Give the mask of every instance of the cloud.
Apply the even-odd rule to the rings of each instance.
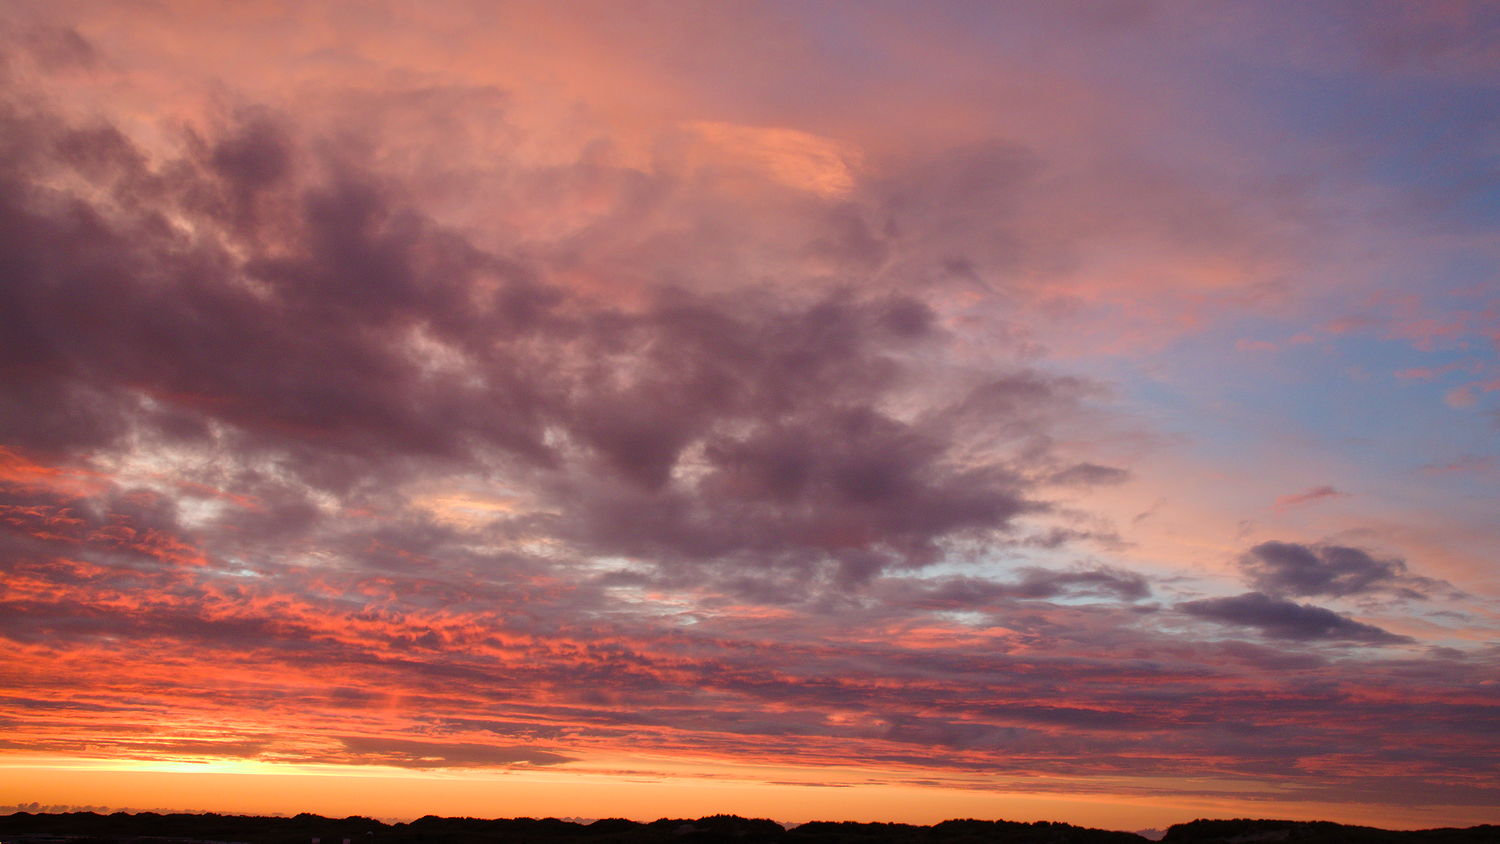
[[[1438,462],[1424,464],[1421,468],[1425,474],[1438,475],[1454,473],[1482,473],[1491,471],[1500,461],[1489,455],[1465,455],[1446,463]]]
[[[832,197],[847,195],[856,184],[851,169],[857,165],[860,157],[856,151],[845,148],[833,140],[786,128],[740,126],[719,122],[697,121],[688,127],[735,164],[754,170],[792,188]]]
[[[928,303],[904,294],[869,295],[838,287],[778,298],[753,290],[697,292],[670,284],[651,289],[630,308],[546,281],[544,269],[488,252],[415,210],[398,188],[346,158],[317,156],[276,116],[250,111],[220,139],[196,139],[182,159],[156,165],[108,126],[74,130],[42,112],[8,117],[34,143],[13,147],[3,176],[16,186],[0,209],[18,257],[16,280],[0,296],[10,370],[0,385],[0,401],[29,412],[6,414],[0,439],[38,454],[113,448],[133,436],[177,451],[213,447],[268,463],[306,487],[352,501],[355,490],[480,458],[533,491],[532,510],[495,511],[493,521],[542,527],[583,554],[646,558],[685,577],[731,569],[740,581],[764,568],[859,582],[884,569],[929,566],[957,541],[1005,542],[1018,516],[1047,512],[1024,465],[1056,463],[1043,445],[1050,418],[1077,410],[1082,383],[1018,368],[935,389],[913,377],[907,361],[949,342]],[[73,196],[65,213],[40,183],[67,173],[106,187],[106,199]],[[1051,474],[1051,483],[1094,484],[1122,480],[1121,469],[1084,462]],[[1001,430],[1015,446],[975,450]],[[918,414],[890,412],[899,404],[923,408]],[[149,194],[151,208],[125,199]]]
[[[461,767],[532,766],[548,766],[573,761],[569,756],[525,746],[502,746],[478,744],[434,742],[360,736],[344,736],[339,739],[347,753],[340,755],[338,761],[421,769]]]
[[[1274,342],[1241,338],[1235,341],[1235,346],[1236,350],[1244,352],[1273,352],[1279,350],[1280,347]]]
[[[1252,627],[1273,638],[1297,640],[1323,640],[1361,642],[1371,644],[1391,644],[1412,642],[1409,637],[1395,635],[1376,627],[1356,621],[1321,607],[1279,599],[1259,592],[1250,592],[1238,596],[1190,601],[1177,604],[1178,609],[1191,615],[1225,625]]]
[[[1301,493],[1280,496],[1275,501],[1273,506],[1277,509],[1281,510],[1331,498],[1349,497],[1350,493],[1339,490],[1331,486],[1324,485],[1310,489]]]
[[[1051,483],[1065,486],[1076,485],[1102,485],[1123,483],[1130,478],[1130,473],[1123,469],[1091,463],[1079,463],[1051,474],[1047,479]]]
[[[1029,567],[1021,570],[1021,580],[1008,582],[969,578],[929,579],[923,582],[917,599],[922,606],[953,608],[972,608],[1003,599],[1046,599],[1085,595],[1104,596],[1129,601],[1145,598],[1151,594],[1147,579],[1137,573],[1104,567],[1063,571]]]
[[[1323,643],[1406,641],[1295,597],[1423,593],[1427,582],[1356,549],[1303,545],[1314,566],[1247,553],[1251,596],[1184,602],[1176,613],[1149,602],[1153,589],[1189,587],[1113,563],[1129,554],[1084,491],[1140,476],[1112,453],[1118,397],[1042,358],[1040,336],[1097,356],[1202,331],[1219,312],[1296,305],[1263,278],[1321,276],[1288,270],[1305,217],[1258,173],[1202,180],[1219,165],[1147,143],[1144,158],[1113,132],[1076,131],[1116,106],[1112,94],[1056,79],[990,100],[1003,132],[881,85],[881,127],[901,112],[900,137],[866,131],[806,85],[808,61],[777,65],[816,122],[769,107],[748,59],[719,74],[643,72],[623,37],[547,39],[550,68],[589,56],[601,79],[565,78],[569,114],[537,116],[566,97],[505,85],[534,74],[519,51],[514,78],[367,74],[380,45],[266,38],[269,17],[236,49],[218,18],[211,37],[152,44],[132,17],[97,51],[58,36],[54,74],[0,113],[0,500],[5,671],[21,694],[3,703],[8,750],[78,756],[446,767],[553,765],[632,753],[742,764],[844,766],[896,783],[881,765],[987,789],[1072,789],[1100,771],[1153,778],[1273,778],[1281,793],[1406,794],[1481,772],[1493,756],[1483,697],[1493,658],[1329,651]],[[107,75],[137,50],[163,58],[131,78],[172,77],[161,91],[92,83],[140,100],[97,111],[60,98],[64,65]],[[239,76],[213,109],[174,101],[181,51],[206,51]],[[513,70],[468,22],[443,42],[444,68]],[[643,129],[589,110],[651,96],[668,116]],[[754,88],[735,106],[665,102],[686,89],[725,91],[735,79]],[[1181,636],[1183,615],[1265,637],[1257,643]],[[751,59],[768,30],[734,26],[733,48]],[[1122,554],[1108,565],[1073,556],[1083,542]],[[1414,751],[1405,727],[1419,720],[1440,739]],[[574,17],[627,26],[636,19],[600,8]],[[703,39],[663,39],[702,64]],[[1471,798],[1494,804],[1493,778],[1475,781]],[[1286,506],[1341,494],[1325,486],[1287,499]],[[1059,119],[1042,113],[1062,103],[1087,104]]]
[[[1361,549],[1329,544],[1306,544],[1272,541],[1259,544],[1240,557],[1239,564],[1249,584],[1259,590],[1273,595],[1342,597],[1383,592],[1418,599],[1428,597],[1432,590],[1440,585],[1437,581],[1409,574],[1404,561],[1394,558],[1380,559]]]
[[[1457,386],[1444,393],[1443,401],[1450,407],[1457,409],[1473,407],[1478,403],[1478,398],[1475,393],[1475,384]]]

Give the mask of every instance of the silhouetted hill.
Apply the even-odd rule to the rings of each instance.
[[[1369,827],[1346,825],[1323,821],[1300,821],[1234,819],[1230,820],[1199,820],[1171,826],[1162,840],[1166,844],[1250,844],[1286,842],[1290,844],[1469,844],[1473,842],[1488,844],[1500,844],[1500,826],[1485,825],[1468,828],[1446,828],[1412,831],[1393,831]]]
[[[929,827],[895,823],[813,822],[786,830],[774,821],[719,814],[696,819],[660,819],[646,824],[616,817],[583,824],[551,818],[483,819],[427,816],[408,823],[387,824],[367,817],[327,818],[306,813],[291,817],[260,817],[211,814],[95,813],[36,814],[23,812],[0,817],[0,844],[175,844],[233,842],[244,844],[341,844],[347,839],[352,844],[538,844],[708,844],[712,842],[804,844],[1136,844],[1147,840],[1132,833],[1092,829],[1052,822],[1030,823],[966,819],[945,821]],[[1495,844],[1500,841],[1500,827],[1395,831],[1322,822],[1259,820],[1199,820],[1171,827],[1163,840],[1171,844],[1258,844],[1262,842],[1377,844]]]

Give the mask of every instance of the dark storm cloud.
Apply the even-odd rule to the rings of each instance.
[[[1399,636],[1373,626],[1359,622],[1324,608],[1280,599],[1258,592],[1251,592],[1237,596],[1190,601],[1176,605],[1179,609],[1191,615],[1225,625],[1252,627],[1273,638],[1296,640],[1323,640],[1361,642],[1372,644],[1392,644],[1412,641],[1409,637]]]
[[[1391,593],[1410,598],[1426,598],[1431,590],[1440,585],[1437,581],[1409,574],[1402,559],[1378,558],[1359,548],[1327,544],[1306,544],[1271,541],[1257,545],[1239,559],[1250,585],[1265,593],[1303,597],[1321,596],[1342,597],[1380,592]]]

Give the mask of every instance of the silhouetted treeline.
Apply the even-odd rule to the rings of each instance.
[[[1234,819],[1230,820],[1199,820],[1172,826],[1162,840],[1163,844],[1195,844],[1202,842],[1285,842],[1289,844],[1444,844],[1469,844],[1473,842],[1500,844],[1500,826],[1484,825],[1467,828],[1443,828],[1413,831],[1396,831],[1322,821],[1297,821]]]
[[[1141,844],[1148,840],[1133,833],[1090,829],[1062,823],[952,820],[928,826],[893,823],[811,822],[788,830],[772,820],[716,815],[695,819],[661,819],[647,823],[615,818],[583,824],[551,818],[486,819],[426,817],[407,823],[390,824],[359,816],[337,819],[302,813],[293,817],[264,817],[206,814],[112,813],[18,813],[0,817],[0,844],[186,844],[190,842],[240,842],[247,844],[339,844],[463,844],[470,842],[504,844],[707,844],[713,842],[799,844],[1063,844]],[[1263,820],[1200,820],[1171,827],[1163,840],[1169,844],[1228,842],[1299,842],[1303,844],[1459,844],[1500,842],[1500,826],[1414,831],[1392,831],[1330,823]]]

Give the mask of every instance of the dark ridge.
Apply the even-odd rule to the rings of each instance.
[[[1193,844],[1219,842],[1238,844],[1278,844],[1283,841],[1292,844],[1449,844],[1468,844],[1472,842],[1495,844],[1500,841],[1500,826],[1484,825],[1467,828],[1443,828],[1408,831],[1396,831],[1322,821],[1300,821],[1257,819],[1201,820],[1171,826],[1161,841],[1165,844]]]
[[[929,827],[906,824],[814,821],[787,830],[774,821],[719,814],[695,819],[664,818],[647,823],[612,817],[585,824],[551,818],[480,819],[427,816],[410,822],[389,824],[367,817],[328,818],[305,813],[290,817],[264,817],[211,814],[112,813],[17,813],[0,817],[0,841],[4,844],[313,844],[432,844],[576,842],[580,844],[704,844],[711,842],[802,844],[1084,844],[1142,844],[1148,840],[1133,833],[1084,828],[1063,823],[962,819],[948,820]],[[1393,831],[1323,822],[1236,819],[1195,821],[1171,827],[1163,840],[1169,844],[1282,842],[1374,844],[1495,844],[1500,841],[1500,827],[1487,825],[1463,829]]]

